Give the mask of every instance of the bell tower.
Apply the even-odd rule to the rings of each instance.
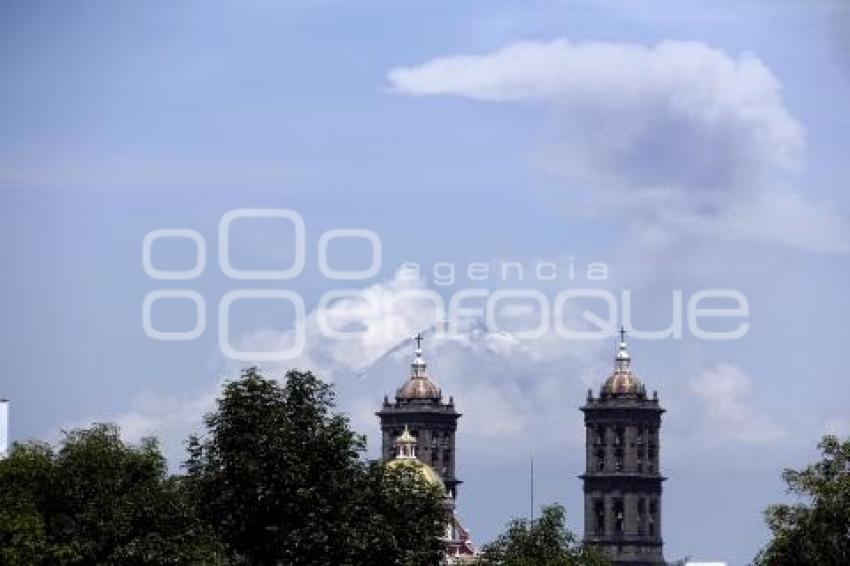
[[[416,440],[418,459],[435,470],[443,480],[447,492],[454,499],[457,495],[457,486],[462,482],[455,477],[455,435],[460,414],[455,410],[453,397],[444,403],[441,391],[428,375],[427,364],[423,356],[422,345],[423,338],[420,332],[415,338],[417,345],[411,365],[410,377],[396,392],[393,403],[385,395],[382,409],[376,413],[380,420],[382,435],[382,459],[387,462],[394,457],[394,441],[406,431]]]
[[[616,566],[654,566],[664,564],[661,530],[661,501],[663,477],[660,472],[659,459],[660,446],[659,430],[664,409],[660,407],[657,391],[648,399],[645,387],[633,372],[625,337],[625,330],[621,329],[614,370],[602,387],[597,398],[589,389],[586,404],[580,409],[584,414],[586,433],[586,469],[583,476],[585,508],[584,539],[586,544],[600,547]]]

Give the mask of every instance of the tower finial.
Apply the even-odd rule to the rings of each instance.
[[[620,331],[619,329],[620,339],[618,347],[618,352],[616,356],[616,366],[618,371],[628,371],[629,369],[631,359],[627,347],[625,340],[626,331],[622,325]]]
[[[424,378],[427,365],[422,355],[421,345],[423,338],[421,332],[417,332],[417,334],[414,338],[417,344],[417,347],[415,351],[414,359],[411,365],[411,379]]]

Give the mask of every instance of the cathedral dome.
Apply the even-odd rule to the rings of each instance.
[[[611,376],[606,380],[601,392],[603,396],[646,396],[646,390],[643,384],[631,370],[631,359],[624,339],[621,339],[616,359],[615,369]]]
[[[397,398],[408,400],[437,400],[441,399],[441,392],[438,386],[432,382],[426,374],[427,364],[422,355],[421,347],[417,347],[414,359],[411,365],[411,374],[410,378],[397,392]]]
[[[398,391],[397,396],[404,399],[441,399],[441,393],[438,387],[427,377],[418,378],[412,378],[405,383]]]
[[[430,466],[417,459],[394,459],[387,463],[387,468],[392,469],[396,469],[406,467],[414,471],[428,484],[438,486],[441,490],[445,489],[444,483],[437,472]]]
[[[623,373],[615,371],[606,381],[603,387],[603,394],[610,396],[623,395],[637,395],[642,392],[645,393],[645,387],[639,379],[630,372]]]
[[[394,447],[396,450],[396,457],[387,464],[387,468],[394,469],[406,467],[416,472],[427,484],[438,486],[443,493],[445,489],[444,484],[440,476],[434,469],[417,458],[416,453],[416,448],[417,440],[410,432],[406,425],[403,433],[395,440]]]

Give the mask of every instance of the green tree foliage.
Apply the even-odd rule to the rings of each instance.
[[[145,440],[140,447],[129,446],[121,441],[117,426],[100,424],[67,433],[58,451],[43,443],[15,444],[6,460],[0,461],[0,563],[12,565],[99,565],[108,566],[205,564],[216,564],[216,546],[209,532],[199,526],[181,480],[167,476],[164,460],[154,440]]]
[[[774,538],[756,557],[755,563],[760,566],[783,566],[787,565],[804,566],[837,566],[850,564],[850,440],[841,441],[833,436],[825,436],[818,445],[823,458],[801,471],[787,469],[782,473],[789,492],[803,499],[801,503],[772,505],[765,512],[765,518]]]
[[[565,509],[560,505],[543,507],[541,518],[535,520],[531,526],[526,519],[513,519],[508,525],[506,531],[495,540],[484,547],[479,564],[487,566],[603,566],[610,563],[597,550],[580,544],[573,533],[565,527]]]
[[[379,462],[372,462],[366,470],[356,503],[358,520],[353,538],[357,543],[349,556],[352,564],[379,564],[411,566],[437,565],[442,563],[445,548],[441,538],[445,534],[447,512],[442,487],[433,485],[424,480],[414,467],[403,466],[390,468]]]
[[[416,477],[384,473],[382,465],[369,466],[360,458],[365,446],[364,438],[351,431],[346,418],[334,412],[334,390],[309,372],[288,371],[283,385],[260,376],[255,370],[248,370],[241,379],[226,384],[216,410],[206,417],[207,436],[190,440],[190,457],[185,466],[201,514],[227,546],[235,563],[257,566],[286,565],[395,564],[426,565],[431,563],[445,517],[439,494]],[[418,533],[410,531],[422,527]]]

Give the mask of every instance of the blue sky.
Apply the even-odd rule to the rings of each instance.
[[[473,286],[496,290],[518,285],[498,278],[443,286],[433,280],[434,263],[517,262],[606,263],[611,270],[604,289],[633,291],[637,326],[663,328],[674,289],[736,288],[750,301],[749,333],[726,343],[693,339],[632,342],[637,372],[667,407],[664,453],[666,554],[746,563],[767,538],[759,511],[783,496],[779,471],[812,460],[819,435],[850,430],[845,362],[850,200],[847,194],[850,80],[847,11],[839,2],[525,2],[331,2],[273,2],[5,2],[0,9],[0,226],[4,238],[1,342],[5,359],[0,395],[13,400],[11,438],[56,437],[60,429],[100,419],[117,420],[132,440],[146,434],[160,435],[175,468],[182,457],[182,440],[197,424],[221,380],[236,374],[241,364],[221,356],[215,308],[224,294],[238,288],[282,288],[279,282],[236,282],[222,275],[216,260],[218,222],[235,207],[296,209],[307,225],[305,273],[282,286],[305,297],[307,352],[292,364],[310,366],[338,384],[342,406],[360,430],[377,439],[372,410],[407,377],[408,353],[398,343],[428,318],[415,308],[397,316],[392,337],[351,346],[323,339],[315,332],[315,310],[321,294],[340,286],[319,274],[316,257],[320,234],[333,228],[366,228],[382,237],[382,267],[373,278],[341,286],[385,302],[408,288],[432,289],[444,297]],[[527,457],[536,455],[539,501],[563,501],[574,529],[581,528],[580,470],[583,464],[581,405],[587,386],[597,387],[609,371],[614,342],[574,343],[550,335],[528,342],[485,329],[426,341],[426,353],[438,382],[460,405],[460,509],[477,542],[489,540],[509,517],[527,513]],[[142,330],[141,306],[146,293],[160,289],[194,289],[206,298],[209,322],[200,339],[184,342],[151,341]],[[142,269],[142,240],[159,227],[196,229],[207,240],[207,270],[187,282],[155,281]],[[260,223],[234,230],[233,248],[246,268],[283,264],[291,259],[280,224]],[[269,346],[287,340],[294,324],[288,311],[264,304],[235,314],[230,336],[238,343]],[[157,265],[176,270],[192,263],[192,248],[175,240],[155,249]],[[191,327],[191,310],[175,303],[154,313],[163,329]],[[579,279],[521,283],[552,297],[565,288],[591,285]],[[363,266],[364,250],[354,245],[331,256],[341,266]],[[413,260],[425,267],[421,281],[400,281],[396,268]],[[278,375],[288,364],[264,364]]]

